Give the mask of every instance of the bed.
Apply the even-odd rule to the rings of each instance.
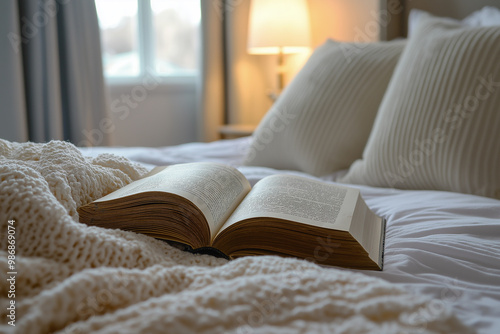
[[[0,192],[2,237],[1,332],[23,333],[485,333],[500,332],[500,185],[498,151],[499,103],[496,78],[486,75],[498,67],[495,61],[480,61],[486,83],[471,87],[482,94],[476,110],[451,108],[447,118],[433,119],[432,106],[406,102],[417,98],[403,90],[424,80],[428,90],[419,90],[425,101],[446,98],[441,79],[455,85],[456,77],[421,75],[425,70],[411,72],[412,81],[401,75],[409,63],[434,67],[433,56],[443,50],[433,44],[423,58],[406,51],[414,39],[430,34],[427,27],[417,27],[408,40],[396,38],[407,35],[408,18],[412,7],[460,20],[486,5],[500,7],[498,1],[406,1],[381,1],[381,12],[392,16],[381,28],[382,39],[397,39],[386,46],[361,47],[357,44],[324,43],[261,123],[253,137],[157,148],[135,147],[77,148],[70,143],[53,141],[45,144],[0,142]],[[358,187],[369,208],[387,220],[383,271],[363,271],[319,266],[308,261],[272,256],[240,258],[232,261],[184,252],[152,238],[129,232],[88,227],[78,223],[77,208],[136,179],[155,166],[210,160],[236,166],[253,184],[267,175],[287,173]],[[348,116],[340,114],[331,122],[310,112],[304,120],[291,109],[307,110],[305,104],[314,105],[316,111],[335,102],[327,92],[350,85],[346,80],[325,85],[326,80],[345,74],[337,69],[355,65],[363,74],[373,61],[372,54],[378,55],[380,75],[354,83],[363,99],[343,93],[340,104],[368,110],[359,115],[348,107]],[[461,23],[420,14],[420,19],[450,30]],[[338,63],[325,68],[324,59],[335,52],[346,56]],[[449,34],[455,51],[460,54],[457,41],[469,33]],[[482,40],[490,55],[500,55],[498,47]],[[494,35],[494,28],[477,29],[483,37]],[[326,93],[308,90],[317,81]],[[467,153],[482,163],[468,163]],[[387,152],[397,150],[393,162]],[[406,118],[393,114],[407,112]],[[363,61],[368,53],[371,61]],[[320,145],[328,137],[328,145]]]

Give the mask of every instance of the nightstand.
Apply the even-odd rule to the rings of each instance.
[[[228,124],[230,125],[225,125],[220,127],[219,129],[219,133],[222,139],[232,139],[252,135],[256,127],[255,125],[241,124]]]

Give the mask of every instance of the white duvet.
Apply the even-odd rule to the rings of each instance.
[[[434,298],[430,308],[426,308],[415,316],[425,323],[426,318],[430,319],[444,308],[450,307],[460,320],[480,333],[500,334],[500,201],[482,197],[457,193],[433,191],[409,191],[358,186],[352,185],[361,189],[362,194],[368,205],[376,214],[387,218],[387,227],[384,268],[383,272],[363,271],[365,275],[376,276],[416,293]],[[249,141],[249,137],[240,139],[220,141],[206,144],[194,143],[174,147],[156,148],[103,148],[83,149],[83,153],[91,156],[106,152],[112,152],[141,163],[147,167],[197,161],[216,161],[239,166]],[[253,184],[265,176],[276,173],[302,173],[290,171],[281,171],[258,167],[238,167]],[[329,175],[321,178],[332,183],[337,175]]]

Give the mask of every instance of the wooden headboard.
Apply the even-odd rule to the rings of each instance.
[[[408,17],[410,10],[414,8],[424,10],[438,16],[442,16],[462,19],[474,11],[478,10],[486,6],[492,6],[500,8],[500,0],[380,0],[380,40],[389,40],[400,37],[406,37],[407,33]]]

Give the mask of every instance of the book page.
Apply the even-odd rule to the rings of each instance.
[[[132,183],[100,199],[95,202],[110,200],[142,192],[155,191],[163,191],[181,196],[193,202],[202,212],[208,220],[212,238],[252,187],[243,175],[235,168],[221,164],[205,162],[207,163],[189,163],[169,166],[158,172],[152,174],[148,177]]]
[[[348,231],[359,190],[330,184],[302,177],[287,175],[274,175],[265,178],[258,182],[222,228],[222,230],[241,220],[258,217],[267,217],[290,220],[321,227]]]

